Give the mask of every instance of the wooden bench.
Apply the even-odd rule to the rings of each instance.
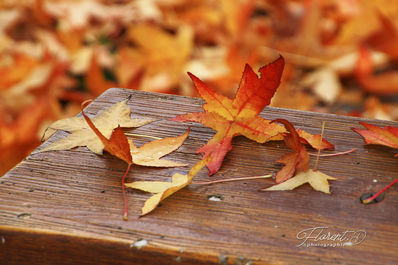
[[[56,151],[32,154],[0,179],[0,264],[398,264],[398,197],[396,186],[389,190],[383,202],[370,205],[360,204],[359,197],[365,192],[376,192],[398,176],[398,159],[393,157],[395,150],[379,146],[365,146],[361,137],[349,128],[354,127],[361,128],[357,121],[364,121],[377,125],[398,125],[398,123],[266,107],[261,115],[269,119],[282,118],[288,119],[298,127],[319,135],[322,121],[326,121],[325,137],[336,145],[336,151],[344,151],[355,147],[357,151],[347,155],[320,158],[319,170],[338,179],[331,182],[331,195],[314,191],[307,185],[286,192],[257,192],[274,183],[272,178],[204,186],[192,185],[167,198],[154,212],[139,218],[141,208],[149,194],[133,190],[128,190],[129,221],[122,221],[123,206],[120,180],[127,164],[107,154],[99,157],[84,147],[66,151]],[[151,124],[127,131],[159,137],[182,135],[190,124],[191,132],[183,146],[167,157],[172,160],[189,162],[189,166],[180,168],[157,168],[133,166],[126,180],[168,180],[174,172],[185,173],[202,157],[194,152],[213,136],[214,132],[200,124],[175,122],[168,120],[179,114],[201,110],[202,99],[118,89],[110,89],[97,99],[87,109],[87,113],[96,114],[103,109],[132,95],[128,103],[134,117],[150,117],[158,120]],[[204,168],[193,180],[200,181],[270,174],[282,168],[275,161],[289,149],[281,141],[259,144],[240,136],[233,139],[233,150],[227,155],[220,171],[210,178]],[[340,246],[332,244],[344,243],[343,236],[353,235],[355,231],[358,238],[366,234],[359,244]],[[58,132],[48,140],[52,143],[68,133]],[[149,140],[141,138],[133,138],[137,146]],[[306,240],[304,232],[308,235],[313,230],[312,236]],[[209,200],[214,196],[220,200]]]

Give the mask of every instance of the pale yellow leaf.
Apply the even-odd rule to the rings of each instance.
[[[135,23],[130,26],[127,33],[127,37],[137,45],[136,52],[143,55],[138,58],[138,65],[145,65],[146,70],[140,84],[140,90],[161,92],[165,92],[177,84],[181,80],[181,76],[186,64],[191,58],[193,46],[193,40],[194,34],[192,28],[182,25],[178,27],[176,34],[171,34],[160,27],[144,23]]]
[[[132,140],[129,140],[130,148],[134,164],[145,166],[164,167],[171,167],[184,166],[188,164],[184,163],[180,163],[160,158],[169,153],[179,148],[183,143],[187,137],[189,133],[189,128],[186,133],[176,137],[168,137],[161,139],[149,142],[138,148],[134,144]]]
[[[173,187],[176,183],[173,183],[173,179],[175,175],[173,175],[172,180],[172,182],[156,181],[138,181],[131,183],[127,183],[126,186],[130,188],[137,189],[150,193],[159,193],[164,191],[169,188]]]
[[[85,146],[93,152],[97,154],[102,154],[104,146],[100,140],[90,128],[83,118],[84,117],[74,117],[72,118],[63,119],[53,123],[50,127],[51,129],[67,131],[71,133],[69,135],[49,145],[38,151],[41,152],[55,150],[65,150],[80,146]],[[106,138],[109,138],[113,130],[120,125],[120,127],[138,127],[149,123],[153,121],[152,119],[130,119],[130,109],[127,105],[127,99],[126,99],[109,107],[94,118],[92,120],[95,125]]]
[[[307,75],[302,81],[302,86],[310,86],[318,97],[327,103],[332,103],[336,100],[342,89],[341,86],[338,75],[335,71],[331,69],[326,67],[327,68],[322,68]]]
[[[309,171],[302,172],[284,182],[281,183],[262,190],[265,191],[277,191],[292,190],[299,186],[300,186],[308,182],[315,190],[330,194],[330,188],[328,180],[335,180],[336,178],[327,175],[319,171],[315,171],[311,169],[307,170]]]
[[[126,187],[141,190],[145,192],[156,193],[146,201],[142,210],[141,215],[145,215],[155,209],[160,202],[161,201],[174,193],[190,184],[193,178],[205,165],[208,161],[206,159],[200,161],[192,167],[188,175],[184,175],[177,173],[172,176],[172,182],[147,181],[139,181],[125,184]]]
[[[62,21],[65,27],[84,29],[89,27],[92,19],[94,18],[100,21],[105,21],[109,23],[118,23],[129,24],[137,15],[132,5],[118,5],[120,4],[107,5],[95,0],[86,0],[84,1],[46,1],[45,9],[52,16]]]
[[[22,16],[23,14],[22,10],[18,10],[14,8],[15,9],[8,9],[10,10],[4,9],[0,10],[0,34],[2,37],[4,33],[9,26],[10,26]]]
[[[161,201],[189,184],[189,179],[187,175],[182,175],[177,173],[172,176],[172,182],[136,182],[129,184],[125,185],[130,188],[139,189],[147,192],[156,193],[146,201],[142,210],[141,215],[144,215],[152,211]]]

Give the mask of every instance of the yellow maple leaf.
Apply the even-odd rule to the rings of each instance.
[[[79,146],[85,146],[93,152],[100,155],[103,153],[104,146],[102,142],[90,128],[83,117],[74,117],[65,119],[54,122],[49,128],[56,130],[62,130],[70,132],[68,136],[50,144],[37,152],[57,150],[67,150]],[[92,119],[93,122],[100,132],[108,139],[111,135],[113,130],[120,125],[120,127],[138,127],[149,123],[153,121],[153,119],[131,119],[130,114],[131,110],[127,105],[127,99],[111,106]]]
[[[172,176],[172,182],[152,181],[138,181],[130,183],[125,184],[126,187],[136,189],[155,194],[146,201],[142,209],[141,215],[145,215],[154,210],[159,203],[166,198],[181,189],[185,187],[191,183],[193,178],[206,164],[208,159],[200,161],[192,167],[187,176],[177,173]]]
[[[312,169],[306,170],[308,171],[298,173],[297,175],[281,183],[262,190],[263,191],[277,191],[292,190],[299,186],[300,186],[308,182],[315,190],[330,194],[330,188],[328,180],[335,180],[336,178],[327,175],[319,171],[314,170]]]
[[[185,133],[179,136],[175,137],[167,137],[162,139],[156,140],[149,142],[138,148],[134,144],[132,140],[129,140],[129,142],[133,163],[139,165],[143,166],[162,167],[171,167],[186,166],[186,163],[180,163],[164,159],[159,159],[163,156],[179,148],[188,136],[190,130],[188,129]]]

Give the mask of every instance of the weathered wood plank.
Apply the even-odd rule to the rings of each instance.
[[[391,189],[383,203],[365,206],[359,203],[359,196],[365,191],[377,191],[398,176],[398,164],[392,149],[376,146],[364,146],[361,138],[349,128],[360,127],[357,121],[367,121],[377,125],[398,125],[396,123],[267,107],[261,115],[269,119],[284,118],[293,122],[295,126],[319,134],[322,121],[326,121],[325,137],[335,145],[338,152],[357,147],[356,152],[344,156],[320,158],[319,170],[339,179],[331,183],[332,195],[322,194],[304,186],[290,192],[258,192],[258,189],[272,185],[272,180],[257,180],[206,186],[189,186],[167,199],[155,211],[139,219],[140,210],[149,194],[128,190],[129,221],[122,221],[121,177],[126,167],[125,163],[107,154],[98,156],[81,147],[73,150],[33,154],[0,179],[0,264],[72,264],[97,264],[101,262],[111,264],[213,264],[282,264],[398,264],[398,238],[397,217],[398,198],[396,189]],[[172,160],[189,162],[188,167],[167,169],[133,166],[127,180],[166,180],[175,172],[186,173],[201,157],[194,151],[213,136],[213,131],[199,124],[192,123],[188,124],[173,122],[168,119],[179,114],[201,110],[201,99],[117,89],[110,89],[88,107],[87,113],[93,114],[131,95],[130,106],[134,117],[149,117],[159,119],[151,124],[127,131],[160,137],[175,136],[183,133],[189,124],[192,131],[182,147],[167,157]],[[282,142],[259,144],[242,137],[236,137],[233,141],[234,149],[227,155],[220,172],[209,178],[203,169],[194,180],[199,181],[222,178],[269,174],[281,168],[275,161],[288,150]],[[359,245],[339,247],[297,247],[303,241],[296,237],[301,230],[325,226],[324,233],[334,234],[361,230],[366,232],[366,238]],[[139,250],[130,244],[143,238],[149,243]],[[58,132],[47,142],[52,142],[64,136],[66,132]],[[222,201],[207,200],[210,195],[222,196]],[[133,138],[138,145],[147,140]],[[337,241],[329,240],[320,242],[332,243]]]

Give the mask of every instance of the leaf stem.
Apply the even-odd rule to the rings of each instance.
[[[317,154],[316,160],[315,163],[313,170],[316,171],[318,166],[320,154],[321,147],[320,147],[319,148]],[[322,126],[320,138],[320,145],[321,146],[322,144],[324,131],[325,125],[325,121],[323,121],[322,124]]]
[[[125,178],[130,169],[130,168],[132,164],[130,163],[127,168],[125,173],[122,178],[122,187],[123,195],[124,207],[123,220],[127,221],[128,217],[127,218],[128,214],[127,201],[125,187]]]
[[[364,205],[365,204],[369,204],[370,203],[384,192],[389,188],[395,183],[398,182],[398,178],[396,179],[390,183],[385,187],[377,193],[371,197],[367,199],[363,200]]]
[[[161,139],[161,138],[153,136],[144,135],[140,134],[129,133],[125,133],[125,135],[129,136],[133,136],[140,137],[149,138],[157,140]]]
[[[227,182],[238,181],[249,180],[258,179],[269,178],[273,176],[271,175],[266,175],[262,176],[256,176],[248,177],[232,178],[217,180],[205,182],[194,182],[190,184],[197,185],[208,185],[213,184]]]
[[[352,149],[345,151],[340,152],[331,154],[319,154],[309,153],[309,155],[314,156],[325,157],[329,157],[341,155],[348,154],[357,150],[357,148],[352,148]]]

